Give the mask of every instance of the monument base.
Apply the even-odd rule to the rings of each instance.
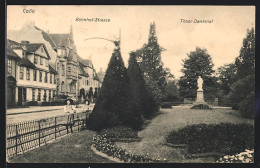
[[[204,100],[203,92],[202,90],[198,90],[197,93],[197,98],[195,102],[193,102],[193,107],[192,105],[191,109],[211,109],[211,106],[210,108]]]
[[[192,103],[195,105],[199,104],[203,104],[207,105],[207,104],[204,100],[203,91],[197,91],[197,98],[195,102]]]

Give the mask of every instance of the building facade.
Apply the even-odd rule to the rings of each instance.
[[[40,29],[36,27],[38,30],[42,31],[43,38],[50,43],[54,51],[57,52],[57,57],[55,65],[56,71],[58,72],[57,83],[57,93],[59,94],[66,95],[77,98],[84,89],[85,94],[89,94],[88,93],[91,87],[93,89],[101,87],[101,82],[98,77],[94,67],[90,59],[82,59],[77,53],[76,47],[74,43],[72,25],[68,34],[55,34],[47,33]]]
[[[61,95],[67,95],[77,99],[80,94],[80,90],[87,94],[92,89],[94,91],[102,86],[91,60],[89,59],[82,59],[77,53],[76,47],[74,43],[72,25],[68,34],[56,34],[48,33],[35,26],[34,24],[30,24],[20,31],[14,32],[11,35],[13,39],[17,39],[16,41],[8,40],[7,51],[7,75],[7,104],[11,106],[15,104],[21,105],[29,101],[35,101],[39,102],[51,100],[54,96]],[[26,41],[24,41],[30,38],[33,42]],[[34,36],[32,37],[30,32],[33,32]]]
[[[12,76],[14,75],[16,80],[15,91],[14,89],[15,95],[14,99],[17,105],[24,105],[26,102],[33,101],[41,102],[46,101],[50,101],[56,93],[57,79],[57,73],[54,68],[52,68],[49,64],[50,57],[46,48],[43,43],[31,43],[28,41],[23,41],[20,43],[10,40],[8,40],[8,47],[18,56],[15,65],[15,69]],[[8,56],[7,59],[8,62]]]

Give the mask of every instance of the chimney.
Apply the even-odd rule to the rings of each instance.
[[[31,42],[24,40],[23,41],[22,39],[21,44],[29,44]]]

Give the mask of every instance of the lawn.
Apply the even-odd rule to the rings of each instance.
[[[214,162],[214,157],[185,158],[185,156],[187,153],[185,148],[173,148],[167,145],[165,138],[173,130],[177,130],[184,127],[188,125],[199,124],[203,123],[208,124],[217,124],[222,122],[227,123],[242,123],[253,124],[254,122],[253,120],[241,118],[238,114],[238,112],[230,109],[219,109],[207,110],[191,109],[187,106],[176,106],[171,109],[161,109],[160,114],[155,118],[151,122],[144,130],[139,132],[138,136],[143,140],[139,142],[127,143],[117,142],[116,145],[133,153],[136,153],[142,155],[147,155],[154,159],[165,159],[169,162],[176,162],[180,163],[191,162]]]
[[[58,140],[57,141],[27,152],[21,155],[18,155],[12,158],[11,161],[13,163],[114,163],[114,162],[97,155],[90,149],[93,137],[94,136],[96,135],[96,132],[87,130],[83,130],[83,131],[72,134],[62,138]]]
[[[214,157],[207,156],[209,157],[186,158],[187,151],[183,148],[179,147],[172,147],[167,144],[165,139],[172,130],[177,130],[188,125],[199,124],[203,123],[208,124],[229,123],[242,123],[253,124],[255,120],[245,119],[240,117],[237,111],[229,109],[217,109],[209,110],[191,109],[187,106],[175,106],[171,109],[161,109],[159,114],[153,119],[149,123],[144,130],[138,132],[138,136],[141,138],[141,142],[131,142],[127,143],[123,142],[116,142],[116,145],[134,154],[142,155],[146,155],[155,160],[159,159],[162,160],[166,159],[167,162],[183,163],[196,162],[215,162]],[[115,163],[111,161],[95,154],[90,148],[93,138],[97,133],[93,131],[85,130],[65,137],[56,141],[56,142],[41,147],[28,152],[22,155],[16,156],[10,160],[15,163]]]

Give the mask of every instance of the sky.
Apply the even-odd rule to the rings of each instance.
[[[50,33],[69,33],[71,24],[73,28],[74,39],[78,54],[83,58],[91,58],[98,72],[101,67],[105,72],[114,48],[114,44],[108,41],[98,39],[84,40],[95,37],[100,37],[115,41],[119,36],[121,30],[121,53],[126,67],[128,61],[130,52],[141,48],[144,44],[148,42],[150,23],[154,21],[156,25],[156,31],[159,45],[166,50],[161,55],[164,66],[169,68],[177,80],[182,75],[181,70],[183,66],[182,60],[188,58],[187,54],[199,47],[207,49],[208,53],[211,55],[215,70],[219,67],[225,64],[233,63],[239,54],[243,39],[246,35],[247,30],[255,26],[255,6],[157,6],[122,6],[111,6],[93,5],[89,6],[85,5],[55,6],[38,5],[30,6],[25,5],[17,6],[7,6],[7,31],[21,30],[24,25],[33,22],[38,27]],[[110,22],[100,22],[76,21],[78,18],[91,19],[93,18],[110,19]],[[209,20],[213,23],[194,23],[195,19],[200,20]],[[185,23],[180,20],[192,20],[192,23]],[[25,10],[30,11],[34,10],[34,13],[26,13]]]

